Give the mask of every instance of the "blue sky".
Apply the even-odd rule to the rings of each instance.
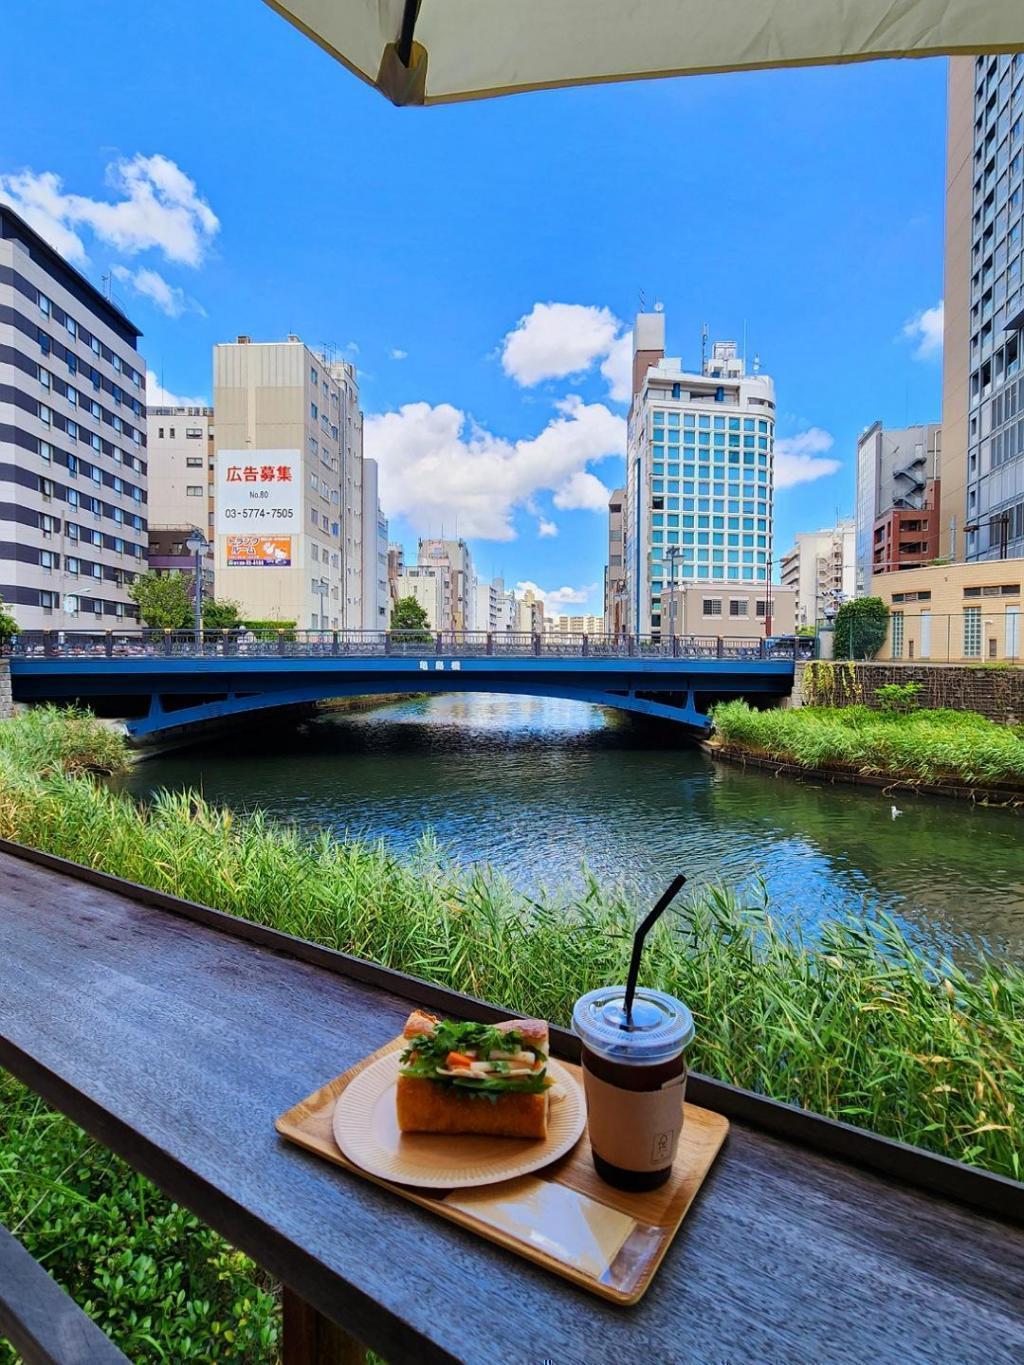
[[[945,62],[934,60],[640,83],[536,94],[428,110],[395,110],[256,0],[140,5],[121,0],[11,0],[5,8],[5,71],[0,87],[0,191],[51,228],[94,281],[113,269],[115,295],[144,332],[143,353],[165,389],[182,397],[209,396],[211,345],[244,332],[267,341],[295,331],[315,348],[328,342],[359,365],[369,453],[379,455],[394,535],[412,546],[417,532],[467,533],[480,571],[565,592],[563,610],[598,609],[607,533],[598,484],[613,487],[621,477],[623,335],[642,297],[666,308],[669,353],[696,362],[702,320],[715,337],[743,338],[777,384],[780,437],[794,484],[776,494],[776,548],[852,507],[856,434],[877,417],[891,425],[939,419],[941,355],[935,342],[942,278]],[[39,58],[57,33],[64,58],[43,99]]]

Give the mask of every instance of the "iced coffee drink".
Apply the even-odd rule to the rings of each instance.
[[[578,999],[573,1011],[573,1029],[582,1041],[582,1063],[588,1114],[588,1127],[595,1167],[602,1179],[619,1188],[638,1191],[655,1189],[669,1178],[681,1133],[687,1069],[684,1051],[695,1035],[691,1012],[671,995],[638,987],[628,1019],[625,1006],[625,986],[602,988]]]

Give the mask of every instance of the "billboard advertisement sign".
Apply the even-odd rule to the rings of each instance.
[[[288,536],[232,535],[226,536],[226,563],[228,567],[290,567],[292,562],[292,538]]]
[[[216,530],[219,535],[245,534],[271,536],[298,533],[301,508],[302,461],[298,450],[248,450],[218,450],[216,468]]]

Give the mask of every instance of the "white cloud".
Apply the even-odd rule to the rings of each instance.
[[[538,522],[537,533],[540,538],[548,538],[557,537],[559,528],[556,523],[541,517]]]
[[[515,328],[506,335],[502,344],[501,358],[504,372],[524,387],[531,387],[546,379],[561,378],[586,371],[600,358],[608,354],[622,325],[608,308],[563,303],[536,303],[530,313],[521,317]]]
[[[130,255],[153,248],[170,260],[194,267],[200,265],[221,224],[193,182],[172,160],[159,154],[147,157],[141,154],[112,163],[107,169],[107,180],[117,199],[95,199],[65,192],[61,178],[52,172],[25,171],[0,178],[0,197],[12,205],[53,246],[75,264],[83,264],[89,260],[79,228],[88,227],[98,239]]]
[[[813,481],[837,472],[842,463],[836,458],[823,458],[825,452],[833,447],[834,439],[830,433],[818,427],[812,427],[796,436],[778,439],[775,444],[775,488],[782,489]]]
[[[905,323],[902,332],[903,337],[914,344],[913,358],[920,360],[928,360],[941,356],[943,343],[944,303],[941,299],[935,306],[921,310]]]
[[[564,510],[588,510],[607,513],[610,491],[597,477],[587,471],[577,471],[555,490],[553,500],[555,507]]]
[[[632,396],[633,331],[625,331],[613,343],[601,365],[600,372],[609,385],[609,396],[614,402],[629,403]]]
[[[398,348],[392,348],[389,353],[391,359],[395,361],[401,361],[407,358],[409,352]]]
[[[164,388],[152,370],[147,370],[146,379],[146,398],[147,406],[152,407],[162,406],[173,407],[181,406],[190,407],[196,407],[209,406],[209,399],[205,397],[197,397],[179,396]]]
[[[567,586],[552,590],[546,590],[529,580],[516,582],[515,591],[521,597],[528,591],[532,591],[536,597],[542,601],[546,607],[561,605],[584,605],[598,588],[596,583],[580,588],[574,588]]]
[[[537,436],[516,441],[498,437],[479,426],[451,404],[410,403],[396,412],[367,416],[364,435],[366,454],[379,461],[382,504],[389,515],[403,515],[419,532],[428,533],[443,523],[467,536],[498,540],[514,540],[513,512],[526,505],[537,491],[556,491],[591,462],[625,450],[625,421],[600,403],[588,404],[575,395],[556,403],[557,414]]]
[[[157,271],[143,267],[134,272],[121,265],[113,265],[112,274],[119,280],[127,285],[137,293],[149,299],[162,311],[170,317],[178,317],[190,306],[183,290],[170,284]]]

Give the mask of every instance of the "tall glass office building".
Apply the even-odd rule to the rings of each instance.
[[[1024,378],[1020,370],[1024,313],[1024,54],[954,58],[950,61],[947,160],[947,208],[942,487],[943,552],[954,558],[979,559],[1024,555]]]
[[[659,635],[663,629],[663,607],[668,594],[704,584],[721,589],[748,587],[748,594],[711,593],[706,602],[708,613],[764,618],[772,551],[773,479],[775,408],[773,380],[760,373],[748,374],[733,342],[715,342],[697,374],[684,369],[681,360],[664,357],[664,314],[640,314],[634,333],[633,398],[629,417],[624,551],[628,630]]]

